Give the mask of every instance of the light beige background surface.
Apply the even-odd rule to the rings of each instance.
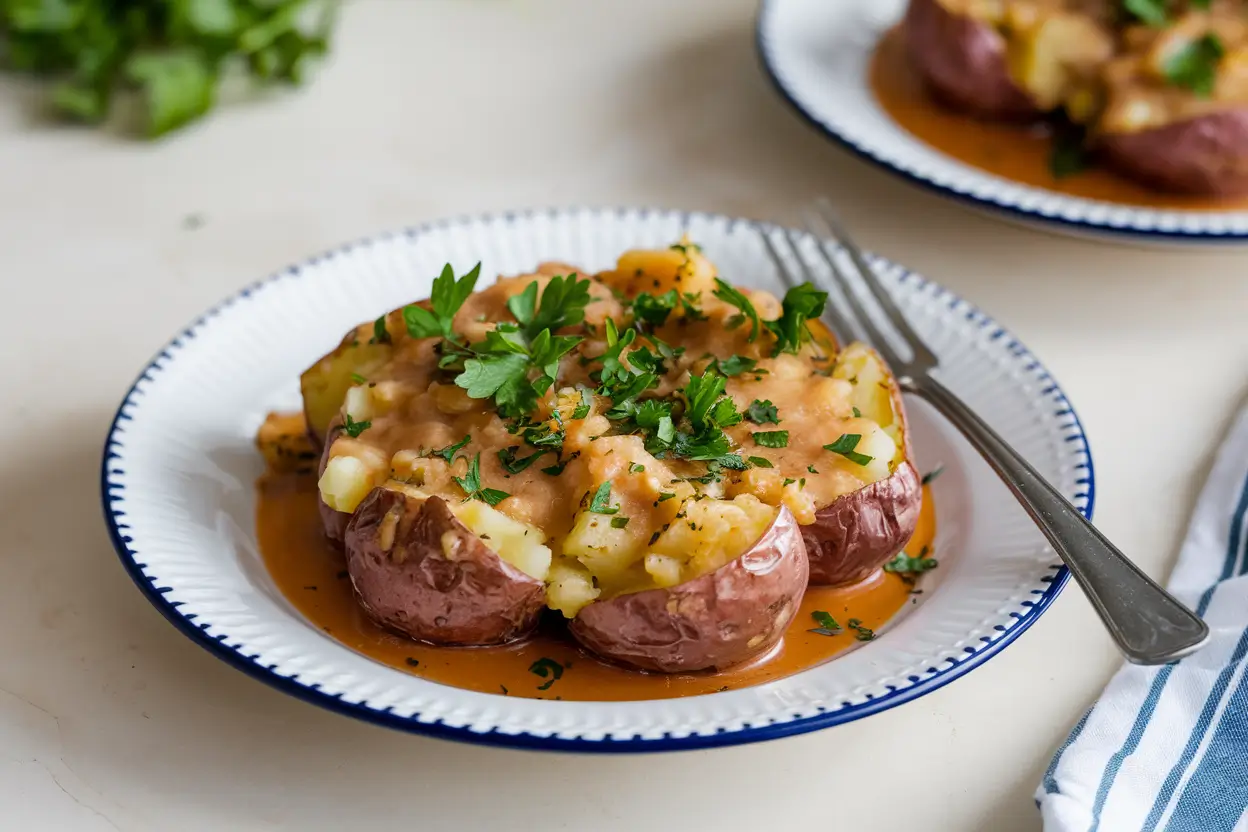
[[[1072,586],[1019,642],[971,675],[913,703],[843,727],[763,745],[665,756],[577,758],[459,746],[373,728],[287,698],[221,664],[177,633],[142,598],[118,565],[100,518],[96,473],[105,427],[132,377],[171,334],[215,301],[272,270],[348,239],[448,214],[547,204],[652,204],[789,220],[797,203],[819,191],[833,195],[867,245],[943,283],[988,310],[1036,351],[1063,384],[1087,426],[1098,474],[1098,524],[1155,575],[1165,575],[1220,432],[1248,386],[1248,254],[1144,251],[1061,239],[996,223],[926,195],[846,157],[806,128],[773,94],[757,67],[752,41],[753,3],[742,0],[607,3],[578,0],[372,0],[347,7],[333,61],[306,92],[233,107],[184,135],[152,145],[44,125],[37,117],[35,87],[12,82],[0,86],[0,355],[0,828],[105,830],[442,829],[666,829],[1036,830],[1031,793],[1052,749],[1116,667],[1117,657],[1086,602]]]

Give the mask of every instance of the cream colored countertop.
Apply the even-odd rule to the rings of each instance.
[[[171,830],[367,829],[456,830],[671,829],[1036,830],[1031,794],[1052,749],[1116,668],[1119,658],[1074,586],[1014,645],[970,675],[912,703],[842,727],[761,745],[661,756],[587,758],[469,747],[395,733],[319,710],[247,678],[191,644],[146,603],[118,565],[100,517],[97,469],[106,426],[133,376],[172,333],[214,302],[269,271],[351,238],[450,214],[549,204],[653,204],[782,219],[816,191],[835,197],[867,245],[935,279],[986,309],[1034,350],[1062,383],[1087,426],[1098,477],[1097,523],[1153,575],[1166,575],[1216,439],[1248,387],[1248,254],[1145,251],[1056,238],[991,221],[926,195],[846,157],[805,127],[772,93],[756,65],[749,0],[608,3],[571,0],[372,0],[347,7],[333,61],[306,91],[230,108],[190,132],[155,145],[41,124],[33,86],[0,81],[0,330],[6,334],[0,371],[0,730],[0,829]]]

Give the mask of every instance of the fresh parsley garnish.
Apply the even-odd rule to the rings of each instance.
[[[469,464],[468,470],[465,478],[454,477],[455,481],[466,494],[465,501],[472,499],[480,500],[493,507],[511,495],[506,492],[489,488],[482,488],[480,473],[480,453],[479,451]]]
[[[56,114],[75,121],[94,124],[105,122],[122,89],[137,89],[142,132],[155,138],[202,118],[216,103],[223,76],[247,75],[255,85],[301,84],[311,60],[327,52],[338,3],[302,0],[198,0],[194,2],[86,0],[0,2],[0,41],[4,42],[5,68],[58,78],[48,98]]]
[[[873,640],[876,636],[873,630],[864,626],[859,619],[853,618],[846,623],[848,628],[855,631],[855,636],[858,641],[868,641]]]
[[[811,337],[807,324],[808,320],[817,319],[822,315],[829,295],[817,289],[809,283],[804,283],[788,290],[782,302],[782,313],[779,319],[765,322],[766,327],[776,338],[774,354],[789,353],[796,354]]]
[[[552,476],[557,476],[561,474],[569,462],[565,460],[554,465],[540,469],[542,473]]]
[[[580,391],[580,402],[574,409],[570,416],[571,420],[579,420],[584,419],[588,416],[591,409],[592,401],[592,395],[589,390],[582,388]]]
[[[854,406],[852,409],[852,413],[855,418],[861,418],[862,414],[858,407]]]
[[[656,502],[661,503],[674,498],[677,495],[673,492],[660,492],[660,493]]]
[[[544,449],[540,449],[535,453],[527,457],[518,457],[516,453],[520,446],[509,446],[498,451],[497,455],[505,471],[509,474],[517,474],[527,469],[548,452]]]
[[[1200,97],[1208,98],[1212,95],[1216,79],[1216,71],[1219,63],[1225,54],[1225,49],[1221,40],[1218,36],[1210,32],[1175,51],[1165,62],[1163,69],[1165,77],[1171,84],[1189,89]]]
[[[584,320],[584,311],[590,301],[589,280],[580,280],[575,273],[566,276],[553,276],[541,294],[540,305],[537,301],[537,282],[530,283],[524,291],[508,299],[508,308],[522,327],[522,333],[528,339],[533,340],[544,330],[554,331],[579,324]]]
[[[353,420],[350,414],[346,414],[343,429],[352,438],[357,438],[366,430],[371,427],[371,420],[357,421]]]
[[[374,321],[373,328],[373,335],[369,343],[382,344],[391,343],[391,337],[387,329],[386,320],[386,315],[383,315]]]
[[[1123,0],[1123,8],[1142,22],[1157,27],[1164,26],[1167,21],[1167,0]]]
[[[754,423],[759,425],[769,423],[779,424],[779,420],[777,407],[769,400],[762,401],[755,399],[747,408],[745,412],[745,418]]]
[[[754,370],[758,362],[754,359],[735,354],[725,359],[717,359],[712,363],[720,373],[727,377],[733,377],[749,371]]]
[[[561,359],[581,342],[580,336],[556,336],[553,331],[582,322],[585,308],[589,301],[588,282],[571,275],[553,277],[542,292],[539,305],[536,281],[530,284],[523,292],[509,299],[508,307],[519,323],[502,322],[480,342],[472,345],[454,382],[473,398],[493,400],[500,414],[506,418],[524,415],[534,410],[538,398],[548,391],[556,379]]]
[[[808,630],[810,632],[825,636],[833,636],[841,634],[843,630],[841,626],[827,611],[815,610],[810,614],[817,626]]]
[[[903,574],[919,574],[937,568],[938,560],[926,556],[928,551],[926,546],[921,549],[918,556],[912,557],[903,552],[898,553],[893,559],[884,565],[885,571]]]
[[[769,469],[774,467],[773,463],[769,460],[765,458],[756,456],[747,456],[747,462],[756,467]]]
[[[751,435],[755,443],[760,446],[774,449],[787,447],[790,433],[786,430],[776,430],[778,431],[758,432],[751,433]]]
[[[634,319],[650,327],[659,327],[666,323],[671,314],[681,303],[681,298],[679,293],[676,289],[672,289],[660,295],[655,295],[643,292],[637,295],[632,302],[632,310]]]
[[[1055,179],[1062,179],[1080,173],[1089,167],[1093,161],[1089,147],[1087,127],[1060,115],[1052,123],[1052,134],[1048,162],[1049,170]]]
[[[813,474],[817,474],[819,473],[813,464],[809,464],[806,469],[809,473]]]
[[[760,319],[757,311],[750,300],[741,292],[724,281],[715,277],[716,289],[712,292],[715,297],[733,306],[739,310],[739,314],[729,319],[726,325],[731,329],[735,329],[747,320],[750,322],[750,332],[748,339],[751,343],[757,339],[760,328]]]
[[[611,486],[609,481],[601,484],[595,492],[590,502],[589,511],[595,513],[608,515],[612,515],[619,512],[619,506],[610,506]]]
[[[547,690],[558,680],[563,676],[564,666],[558,662],[548,657],[541,657],[530,665],[529,672],[547,680],[544,684],[537,686],[538,690]]]
[[[611,517],[610,524],[612,528],[621,529],[625,528],[630,523],[630,518],[625,516]]]
[[[944,465],[942,464],[922,476],[921,485],[928,485],[936,480],[944,471]]]
[[[631,463],[628,469],[629,473],[640,473],[646,471],[645,465],[638,463]]]
[[[428,453],[429,456],[436,456],[442,458],[449,464],[453,463],[456,454],[469,443],[471,437],[466,435],[458,442],[444,447],[440,449],[431,449]]]
[[[404,307],[402,313],[409,335],[414,338],[441,337],[450,341],[458,341],[453,329],[453,317],[473,291],[480,273],[480,263],[461,278],[456,279],[452,265],[447,263],[440,274],[433,282],[430,300],[431,310],[415,304]]]
[[[368,383],[368,379],[362,375],[356,372],[352,372],[350,375],[351,380],[356,384],[360,385]]]
[[[873,457],[854,451],[862,438],[860,434],[844,434],[833,443],[824,445],[824,449],[838,454],[861,466],[867,465],[873,461]]]

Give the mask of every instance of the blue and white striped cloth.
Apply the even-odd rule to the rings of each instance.
[[[1213,632],[1209,646],[1180,662],[1160,667],[1124,666],[1112,679],[1102,696],[1076,725],[1049,765],[1036,796],[1048,832],[1248,832],[1248,524],[1248,409],[1241,414],[1222,448],[1198,503],[1170,583],[1170,591],[1203,616]]]

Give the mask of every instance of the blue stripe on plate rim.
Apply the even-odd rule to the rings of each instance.
[[[101,462],[101,496],[104,516],[113,544],[130,577],[147,598],[179,631],[229,665],[293,697],[369,723],[433,737],[485,745],[553,751],[613,753],[673,751],[733,745],[777,739],[842,724],[895,707],[940,688],[969,672],[1010,644],[1041,616],[1069,580],[1068,568],[1058,563],[1032,592],[1036,597],[1009,614],[1014,623],[996,626],[997,636],[982,638],[980,648],[967,648],[963,658],[948,660],[911,678],[912,685],[866,701],[786,721],[711,734],[651,739],[587,739],[475,730],[398,716],[388,710],[348,702],[294,676],[284,677],[245,652],[205,632],[209,625],[197,623],[194,615],[179,612],[180,603],[168,601],[158,576],[148,575],[140,553],[131,547],[123,512],[113,509],[114,494],[125,489],[114,477],[124,474],[124,448],[117,439],[118,424],[132,418],[125,410],[141,406],[140,381],[153,382],[181,347],[229,307],[246,301],[254,291],[272,280],[298,278],[304,266],[397,235],[416,237],[429,230],[469,222],[508,222],[540,215],[551,217],[582,214],[629,216],[675,215],[686,225],[692,216],[725,223],[729,228],[746,220],[705,212],[641,208],[566,207],[533,209],[443,219],[357,240],[256,281],[200,316],[164,346],[149,362],[129,388],[110,426]],[[1065,441],[1082,443],[1085,460],[1073,466],[1079,476],[1076,482],[1083,490],[1075,496],[1075,506],[1090,520],[1095,500],[1095,472],[1083,425],[1061,389],[1037,359],[1003,327],[960,297],[906,269],[899,279],[930,288],[935,296],[985,329],[993,328],[991,338],[1005,338],[1010,352],[1043,387],[1038,394],[1055,404],[1055,414],[1067,419]]]
[[[755,45],[760,64],[768,80],[787,105],[809,125],[860,159],[885,170],[925,190],[968,207],[1000,214],[1009,219],[1030,224],[1040,224],[1082,235],[1119,238],[1140,241],[1221,245],[1238,245],[1248,241],[1248,232],[1203,230],[1199,231],[1121,226],[1044,214],[1007,201],[979,196],[935,181],[921,174],[898,166],[869,147],[857,143],[822,120],[799,100],[785,84],[775,66],[774,52],[769,46],[765,31],[765,21],[779,0],[761,0],[755,28]]]

